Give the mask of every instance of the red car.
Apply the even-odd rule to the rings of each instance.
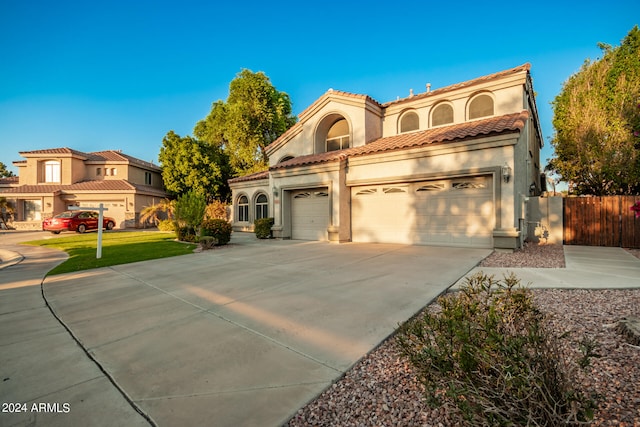
[[[45,219],[42,227],[44,231],[49,231],[55,234],[58,234],[62,231],[76,231],[79,233],[84,233],[85,231],[98,228],[99,213],[94,211],[66,211],[51,218]],[[110,230],[114,228],[115,224],[115,220],[112,218],[104,216],[103,219],[103,228]]]

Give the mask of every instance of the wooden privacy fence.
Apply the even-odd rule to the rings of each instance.
[[[564,199],[564,234],[563,239],[565,245],[611,246],[615,247],[640,248],[640,218],[635,218],[635,214],[630,208],[636,201],[640,200],[640,196],[605,196],[601,197],[573,197]]]

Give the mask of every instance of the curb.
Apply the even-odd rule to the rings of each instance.
[[[20,263],[24,258],[22,255],[16,252],[0,249],[0,270],[13,265]]]

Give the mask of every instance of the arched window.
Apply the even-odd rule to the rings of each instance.
[[[290,160],[294,158],[294,156],[290,155],[288,155],[284,157],[277,163],[282,163],[286,161]]]
[[[480,117],[492,116],[494,113],[494,103],[492,97],[486,94],[481,94],[472,100],[469,106],[469,119],[482,118]]]
[[[400,126],[400,132],[402,133],[407,132],[414,131],[419,129],[419,118],[416,113],[411,111],[403,115],[401,119]]]
[[[44,167],[45,183],[61,183],[61,169],[60,162],[52,160],[44,162]]]
[[[255,219],[268,218],[268,199],[266,195],[264,194],[260,194],[256,199],[256,204]]]
[[[332,125],[328,132],[326,142],[326,152],[333,151],[349,148],[350,144],[349,127],[348,122],[344,119],[340,119]]]
[[[238,221],[241,222],[245,222],[249,221],[248,212],[249,214],[249,205],[247,196],[243,195],[238,198]]]
[[[454,114],[452,105],[447,104],[440,104],[436,106],[432,112],[432,126],[438,126],[453,123],[454,119],[453,114]]]

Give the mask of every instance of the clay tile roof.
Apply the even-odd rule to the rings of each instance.
[[[12,176],[10,177],[4,177],[0,178],[0,185],[6,185],[17,184],[19,181],[19,177],[17,176]]]
[[[409,100],[413,101],[430,96],[440,94],[458,89],[483,83],[510,75],[525,71],[529,72],[531,67],[530,63],[526,63],[517,67],[477,78],[463,82],[458,83],[441,88],[433,90],[429,92],[424,92],[416,95],[385,103],[382,106],[386,108],[391,105],[401,103]]]
[[[150,169],[161,170],[161,168],[153,163],[142,160],[128,155],[116,150],[107,150],[105,151],[95,152],[89,153],[89,160],[94,161],[108,161],[127,162],[141,166]]]
[[[73,154],[84,157],[89,155],[86,153],[71,149],[67,147],[62,147],[60,148],[55,148],[38,150],[19,152],[20,155],[24,156],[24,154]]]
[[[0,191],[0,194],[10,193],[11,194],[38,194],[62,192],[64,193],[75,192],[106,192],[131,191],[138,190],[148,192],[152,192],[163,195],[165,194],[163,191],[150,187],[138,185],[134,185],[125,180],[94,180],[92,181],[84,181],[69,185],[42,184],[38,185],[24,185],[10,188]]]
[[[234,183],[250,181],[258,180],[263,179],[267,179],[269,175],[269,171],[262,171],[260,172],[259,172],[243,176],[231,179],[228,180],[229,184]]]
[[[475,137],[506,132],[522,131],[529,116],[527,110],[521,112],[478,120],[416,132],[397,135],[381,138],[363,146],[355,147],[347,149],[297,157],[273,166],[269,169],[274,170],[313,164],[323,163],[340,160],[344,158],[419,147],[430,144],[464,140]]]
[[[282,169],[312,164],[323,163],[340,160],[348,157],[348,154],[352,149],[333,151],[310,155],[300,156],[277,164],[269,168],[272,170]]]

